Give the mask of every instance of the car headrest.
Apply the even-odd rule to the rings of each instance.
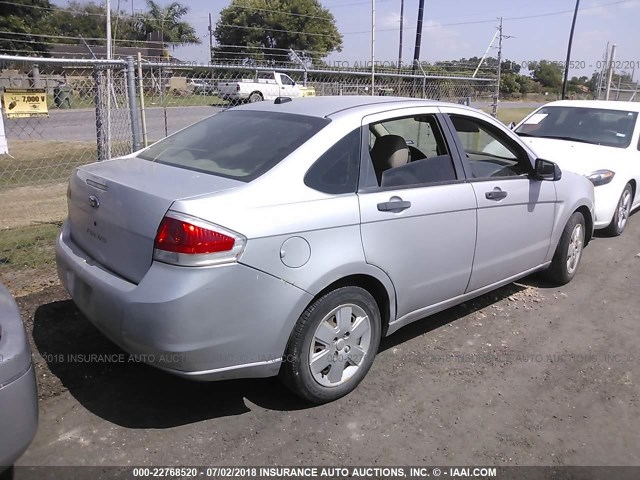
[[[398,167],[407,164],[409,160],[409,149],[404,138],[397,135],[387,135],[377,139],[371,152],[371,156],[378,180],[380,182],[382,174],[385,170]]]

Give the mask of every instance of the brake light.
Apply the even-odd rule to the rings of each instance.
[[[235,261],[243,249],[246,239],[241,235],[197,218],[175,212],[169,212],[162,220],[157,232],[154,243],[154,259],[166,263],[187,266],[199,266],[210,265]]]

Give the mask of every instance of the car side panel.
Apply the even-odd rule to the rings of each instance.
[[[264,271],[309,293],[314,296],[334,282],[350,275],[367,275],[376,279],[384,286],[390,299],[392,309],[388,314],[395,315],[395,294],[393,286],[387,275],[382,270],[366,264],[360,233],[360,222],[358,198],[355,194],[347,194],[328,199],[262,208],[255,220],[268,222],[272,215],[279,217],[284,213],[287,222],[286,233],[250,238],[240,259],[240,263]],[[312,228],[309,219],[313,219]]]
[[[591,182],[584,177],[580,175],[569,172],[563,172],[562,179],[554,183],[557,195],[557,200],[554,220],[549,249],[545,261],[550,262],[553,258],[554,254],[565,226],[572,214],[580,208],[586,207],[593,223],[594,217],[594,199],[593,192],[594,188]],[[593,234],[593,229],[587,233],[590,239]]]

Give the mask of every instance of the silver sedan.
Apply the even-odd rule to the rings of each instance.
[[[69,185],[69,216],[56,242],[58,275],[80,310],[110,339],[141,360],[172,373],[199,380],[279,375],[292,390],[312,402],[328,402],[352,391],[371,368],[381,338],[406,325],[542,269],[557,283],[568,283],[576,273],[583,249],[593,232],[593,185],[581,176],[562,172],[554,163],[538,158],[515,134],[484,113],[457,105],[421,100],[386,97],[323,97],[293,100],[286,98],[228,109],[130,156],[76,168]]]

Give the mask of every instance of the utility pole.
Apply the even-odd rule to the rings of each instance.
[[[209,18],[209,26],[208,28],[209,32],[210,58],[210,62],[212,62],[213,58],[212,59],[213,52],[212,54],[213,46],[213,38],[212,21],[212,17],[210,12],[208,16]]]
[[[497,74],[497,79],[495,87],[494,100],[492,107],[492,116],[497,117],[498,104],[500,92],[500,88],[502,69],[501,70],[502,56],[502,44],[504,39],[515,38],[512,36],[503,34],[503,18],[499,17],[498,35],[499,41],[498,45]]]
[[[605,76],[607,69],[610,42],[607,42],[606,50],[603,57],[604,61],[600,72],[598,76],[596,92],[594,92],[594,100],[600,100],[600,94],[603,88]]]
[[[107,133],[106,137],[107,153],[107,159],[111,159],[111,86],[111,66],[107,64],[106,77],[107,107],[106,116],[107,114]],[[106,60],[112,60],[112,43],[111,20],[111,4],[110,0],[105,0],[106,14]]]
[[[372,0],[371,28],[371,96],[375,95],[374,91],[375,87],[375,0]]]
[[[419,3],[417,26],[415,45],[414,54],[413,65],[413,69],[412,71],[415,75],[416,66],[419,61],[420,56],[421,40],[423,23],[424,7],[425,0],[420,0]]]
[[[579,8],[580,0],[576,0],[576,4],[574,12],[573,19],[569,39],[565,66],[563,86],[562,89],[562,99],[564,100],[566,96],[567,84],[568,83],[569,67],[571,55],[572,45],[577,16]]]
[[[497,79],[495,89],[494,97],[494,101],[492,107],[492,116],[497,117],[498,104],[501,78],[501,69],[502,53],[503,31],[503,18],[499,16],[499,28],[498,26],[499,37],[497,65]]]
[[[111,20],[111,7],[110,9],[111,4],[110,0],[105,0],[106,6],[105,4],[106,14],[106,59],[111,61],[112,43]]]
[[[606,84],[605,99],[607,101],[609,100],[611,85],[613,77],[614,71],[614,67],[617,44],[613,44],[611,47],[611,51],[610,58],[608,62],[608,68]]]
[[[398,73],[402,72],[401,71],[402,62],[403,42],[403,32],[404,10],[404,0],[401,0],[400,18],[399,37],[399,41],[398,64]]]

